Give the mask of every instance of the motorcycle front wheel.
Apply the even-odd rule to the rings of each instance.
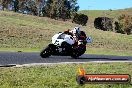
[[[52,55],[50,53],[51,51],[51,50],[49,46],[48,46],[40,52],[40,56],[43,58],[46,58]]]

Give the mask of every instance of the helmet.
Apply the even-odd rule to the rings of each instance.
[[[73,30],[74,35],[75,34],[79,34],[80,32],[80,28],[79,27],[75,27]]]

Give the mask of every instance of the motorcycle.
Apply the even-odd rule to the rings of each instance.
[[[52,43],[50,44],[40,52],[40,56],[43,58],[46,58],[52,55],[59,56],[71,56],[73,58],[77,58],[85,53],[86,49],[86,45],[87,43],[91,43],[92,42],[92,38],[91,37],[87,37],[85,33],[86,32],[81,31],[81,32],[78,38],[78,42],[75,43],[75,40],[73,36],[65,33],[64,32],[60,32],[56,34],[52,37]]]

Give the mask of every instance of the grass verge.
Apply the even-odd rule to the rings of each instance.
[[[132,56],[132,51],[126,50],[115,50],[103,48],[88,48],[86,52],[86,54],[90,54],[103,55],[108,55],[121,56]]]
[[[79,67],[80,66],[84,67],[88,75],[89,74],[128,74],[132,75],[132,64],[130,63],[88,63],[86,64],[75,64],[67,65],[69,64],[58,65],[42,66],[26,67],[22,67],[4,68],[0,68],[0,88],[132,88],[132,86],[128,84],[87,84],[83,86],[80,86],[76,83],[76,79],[77,71]]]
[[[114,50],[102,48],[87,48],[87,52],[86,50],[85,54],[90,54],[103,55],[109,55],[122,56],[132,56],[132,51],[126,50]],[[0,51],[3,52],[39,52],[43,49],[37,48],[0,48]]]

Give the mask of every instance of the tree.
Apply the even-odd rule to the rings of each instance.
[[[38,16],[41,16],[42,14],[43,7],[45,6],[46,2],[45,0],[38,0],[36,4],[38,4]]]
[[[43,15],[49,17],[51,17],[51,13],[50,13],[52,9],[53,1],[54,0],[47,0],[46,3],[45,7],[43,9]]]
[[[51,18],[59,18],[65,20],[65,19],[69,19],[72,17],[70,16],[74,14],[71,13],[77,12],[79,8],[79,6],[76,6],[77,2],[77,0],[47,0],[46,3],[46,4],[43,9],[43,15]]]
[[[19,1],[17,0],[13,0],[14,6],[14,11],[17,12],[18,12],[19,8]]]
[[[116,28],[115,26],[116,32],[124,34],[129,34],[127,35],[132,34],[132,16],[130,15],[125,14],[124,16],[124,14],[118,17],[118,22],[115,22]]]
[[[69,0],[70,2],[71,13],[73,14],[77,12],[79,10],[79,6],[77,4],[77,0]]]
[[[2,10],[4,10],[4,8],[8,9],[8,4],[9,4],[13,1],[11,0],[1,0]]]

